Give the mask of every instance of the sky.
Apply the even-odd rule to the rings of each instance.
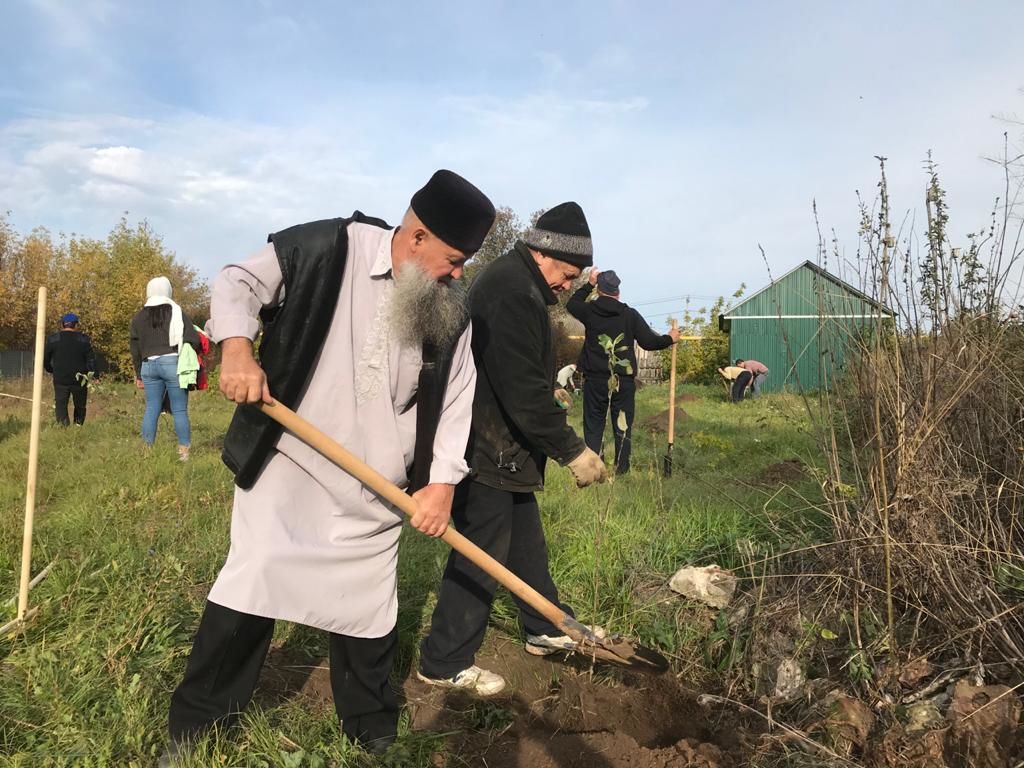
[[[876,194],[879,155],[886,156],[895,224],[923,220],[924,160],[931,150],[947,193],[954,245],[986,225],[1004,182],[997,158],[1008,130],[1012,153],[1022,145],[1024,126],[1006,121],[1024,113],[1024,61],[1017,48],[1024,10],[1021,0],[804,2],[657,2],[606,0],[530,2],[439,0],[431,3],[244,0],[134,0],[3,0],[0,9],[0,206],[21,233],[36,227],[102,239],[126,211],[131,223],[146,219],[177,257],[211,279],[222,265],[258,250],[268,233],[301,222],[362,211],[397,223],[414,191],[439,167],[454,169],[522,217],[570,199],[580,203],[589,219],[597,267],[618,271],[624,300],[638,307],[658,328],[690,298],[695,308],[746,283],[749,292],[818,253],[813,203],[826,234],[834,229],[846,259],[856,253],[859,190],[870,205]]]

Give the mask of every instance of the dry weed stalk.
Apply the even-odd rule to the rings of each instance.
[[[879,316],[873,329],[850,341],[854,351],[847,373],[821,401],[831,419],[823,437],[831,472],[825,487],[835,538],[851,545],[822,550],[834,571],[847,575],[856,647],[864,650],[860,612],[884,593],[887,630],[883,643],[893,653],[900,644],[910,652],[971,649],[978,658],[1012,662],[1015,671],[1024,673],[1024,611],[1018,610],[1024,593],[1024,539],[1020,520],[1024,505],[1024,335],[1011,276],[1020,271],[1022,222],[1003,199],[988,231],[970,235],[968,249],[950,247],[946,234],[947,216],[935,166],[929,157],[927,194],[928,232],[926,250],[915,257],[913,232],[893,238],[884,161],[881,157],[880,206],[877,215],[862,208],[862,242],[854,268],[863,289],[895,312],[893,322]],[[1003,161],[1008,185],[1020,159]]]

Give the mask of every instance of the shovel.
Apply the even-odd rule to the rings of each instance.
[[[663,477],[672,477],[675,421],[676,366],[678,341],[672,345],[669,390],[668,433],[668,442],[665,456],[663,462]],[[672,323],[673,330],[677,328],[677,321],[673,318]]]
[[[440,538],[511,592],[530,605],[577,643],[576,652],[634,670],[657,674],[667,671],[668,661],[657,652],[632,643],[618,635],[599,637],[589,628],[567,614],[449,525]],[[411,518],[417,511],[417,502],[364,462],[280,402],[254,404],[257,408],[365,485],[380,497],[397,507]]]

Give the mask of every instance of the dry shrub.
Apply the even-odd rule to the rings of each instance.
[[[1020,226],[1007,211],[986,235],[972,237],[968,253],[947,247],[942,190],[932,166],[928,191],[929,226],[927,243],[914,259],[908,235],[902,248],[891,235],[883,162],[879,214],[864,213],[863,242],[858,262],[862,287],[895,311],[895,321],[876,325],[877,332],[852,341],[855,348],[846,379],[821,401],[831,420],[825,435],[832,469],[825,486],[837,546],[824,551],[828,568],[847,577],[840,597],[853,608],[855,647],[868,645],[858,618],[868,608],[883,618],[887,631],[879,646],[912,654],[944,652],[1024,670],[1024,533],[1020,522],[1024,499],[1024,330],[1015,314],[1014,284],[1006,278],[1019,267]]]

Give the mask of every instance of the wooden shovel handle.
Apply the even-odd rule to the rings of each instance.
[[[380,497],[398,508],[411,518],[417,513],[417,502],[378,472],[290,409],[278,402],[270,404],[260,402],[254,406],[365,485]],[[575,640],[581,640],[565,612],[449,525],[440,538],[507,589],[532,607]]]
[[[669,386],[670,390],[669,397],[668,434],[668,445],[670,449],[674,444],[675,416],[676,369],[677,353],[677,349],[678,341],[672,344],[671,356],[670,379]],[[672,321],[672,330],[677,329],[677,322],[674,318]]]

